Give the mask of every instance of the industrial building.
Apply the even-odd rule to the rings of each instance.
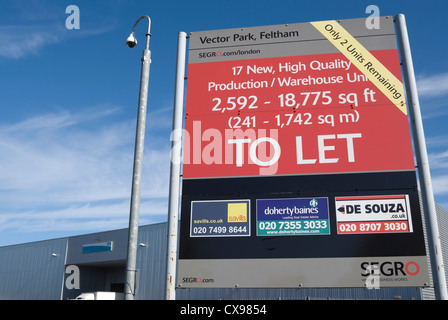
[[[106,291],[123,292],[124,286],[128,229],[116,230],[22,244],[0,247],[0,300],[60,300],[73,299],[84,292]],[[228,299],[235,300],[242,299],[247,300],[338,299],[360,299],[389,300],[393,299],[412,300],[427,300],[434,299],[434,291],[431,284],[429,288],[391,288],[369,289],[365,288],[317,289],[299,288],[295,289],[246,289],[242,288],[224,289],[176,289],[176,300],[209,300]],[[159,223],[139,227],[135,300],[163,300],[165,296],[165,283],[167,223]],[[440,232],[443,246],[445,264],[448,254],[448,211],[436,204]],[[73,280],[73,265],[79,272],[79,279]]]

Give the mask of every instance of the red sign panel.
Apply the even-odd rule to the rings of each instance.
[[[349,60],[341,53],[319,54],[198,63],[190,63],[188,69],[188,87],[186,111],[183,178],[236,176],[309,174],[409,170],[414,170],[413,155],[407,117]],[[400,80],[401,74],[397,49],[370,51],[385,67]]]

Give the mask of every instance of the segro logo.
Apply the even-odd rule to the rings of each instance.
[[[200,277],[183,277],[182,280],[183,283],[199,283],[197,284],[206,283],[213,283],[214,281],[214,279],[204,279]]]
[[[413,261],[406,262],[406,264],[400,261],[390,262],[392,261],[381,262],[362,262],[360,266],[362,270],[363,270],[361,274],[363,277],[367,277],[371,275],[392,276],[415,276],[420,273],[420,268],[419,264]]]

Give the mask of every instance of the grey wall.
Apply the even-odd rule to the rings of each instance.
[[[161,300],[166,298],[164,293],[165,287],[166,259],[167,237],[167,223],[160,223],[158,224],[144,226],[139,228],[138,242],[144,244],[144,247],[139,245],[137,251],[137,263],[138,275],[136,293],[136,299],[144,300],[145,299],[154,299]]]
[[[67,244],[67,238],[59,239],[9,246],[0,248],[0,299],[41,300],[57,300],[61,299],[61,293],[65,268],[65,260]]]

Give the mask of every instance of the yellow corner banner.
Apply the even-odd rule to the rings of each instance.
[[[348,59],[395,105],[407,116],[407,110],[405,100],[404,91],[402,82],[398,79],[377,59],[335,20],[312,22],[310,23],[320,32]]]

